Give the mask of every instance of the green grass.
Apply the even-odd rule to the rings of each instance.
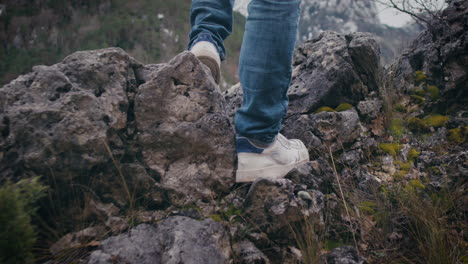
[[[35,203],[46,194],[46,187],[39,183],[39,178],[29,178],[21,181],[15,184],[8,182],[0,187],[0,263],[33,263],[33,255],[32,251],[37,239],[37,235],[31,222],[31,217],[34,216],[37,210]]]

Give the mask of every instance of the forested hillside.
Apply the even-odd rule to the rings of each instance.
[[[121,48],[143,63],[158,63],[169,59],[186,48],[190,26],[189,22],[190,0],[134,0],[130,1],[120,0],[82,0],[74,1],[52,0],[31,1],[21,0],[4,0],[0,6],[0,54],[0,84],[4,84],[15,78],[20,74],[30,71],[32,65],[43,64],[50,65],[63,59],[66,55],[78,50],[87,50],[103,48],[112,46]],[[245,21],[244,17],[235,13],[235,30],[227,42],[228,59],[224,66],[223,75],[226,86],[237,81],[237,69],[238,57]]]

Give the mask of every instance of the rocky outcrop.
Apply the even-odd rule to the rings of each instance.
[[[102,241],[101,249],[93,252],[90,257],[89,264],[110,264],[118,261],[118,263],[141,264],[166,263],[169,264],[184,263],[188,264],[211,263],[229,263],[229,259],[231,252],[228,238],[223,226],[211,219],[200,221],[194,220],[190,218],[181,216],[176,216],[167,218],[156,226],[145,224],[137,226],[127,233],[112,237]]]
[[[59,201],[63,206],[56,209],[60,215],[48,215],[46,210],[40,211],[42,219],[52,219],[46,226],[67,226],[60,233],[66,234],[51,246],[43,243],[52,254],[49,264],[75,261],[81,263],[304,263],[320,259],[320,263],[364,263],[363,255],[373,264],[394,256],[410,261],[422,249],[414,250],[418,239],[401,230],[409,230],[417,208],[430,208],[435,198],[445,202],[445,190],[452,190],[453,198],[463,197],[467,167],[466,141],[468,137],[466,109],[458,103],[441,113],[435,112],[438,103],[461,98],[446,98],[451,92],[436,93],[431,85],[435,77],[424,73],[418,81],[413,75],[412,86],[422,88],[412,95],[402,88],[394,111],[387,106],[388,84],[381,86],[378,48],[370,35],[358,33],[346,36],[325,32],[320,38],[307,42],[296,52],[294,76],[290,94],[290,110],[284,121],[283,135],[302,139],[310,150],[311,161],[293,170],[283,179],[259,179],[251,184],[234,184],[235,155],[232,117],[243,99],[239,85],[221,95],[206,67],[189,52],[180,54],[166,64],[143,65],[118,48],[74,53],[55,66],[40,66],[0,89],[0,183],[38,176],[50,187],[45,204]],[[444,228],[444,241],[463,241],[463,232],[451,223],[463,218],[452,204],[435,220]],[[466,80],[466,70],[461,63],[446,71],[461,80]],[[404,75],[403,71],[385,75],[387,82]],[[450,8],[459,12],[463,5],[456,1]],[[399,62],[405,61],[406,53]]]
[[[394,64],[388,69],[388,86],[392,87],[392,90],[400,94],[416,89],[424,80],[439,88],[441,101],[438,104],[447,105],[451,105],[456,103],[462,105],[466,105],[468,96],[466,86],[468,82],[467,76],[468,62],[468,25],[466,21],[467,11],[467,5],[466,1],[455,1],[440,15],[440,19],[433,20],[429,30],[424,31],[410,46]]]
[[[161,187],[168,191],[168,196],[172,204],[182,205],[187,202],[192,202],[200,200],[205,201],[213,198],[217,193],[226,192],[233,183],[233,170],[235,154],[234,143],[234,131],[224,111],[224,99],[212,79],[207,77],[207,69],[190,53],[183,53],[175,58],[148,77],[145,83],[139,87],[135,99],[135,118],[136,128],[139,132],[136,137],[137,144],[142,147],[141,154],[145,164],[161,176]]]
[[[97,51],[79,52],[69,56],[57,65],[34,67],[33,72],[23,76],[0,89],[1,150],[0,173],[3,180],[28,175],[47,175],[52,171],[58,182],[66,183],[84,177],[96,177],[94,171],[102,175],[100,181],[103,185],[93,186],[113,193],[112,199],[120,201],[121,206],[129,202],[126,187],[118,189],[106,182],[115,182],[117,186],[123,181],[115,175],[121,174],[137,185],[144,185],[147,192],[163,192],[173,204],[193,203],[197,201],[206,201],[228,190],[233,181],[234,157],[233,130],[224,111],[224,100],[206,68],[190,53],[183,53],[167,64],[151,66],[144,66],[119,49],[112,48]],[[145,82],[137,88],[135,84]]]
[[[301,139],[312,153],[319,151],[338,150],[344,145],[354,143],[361,133],[360,116],[354,108],[332,112],[326,111],[316,113],[317,108],[325,106],[334,108],[343,103],[348,103],[355,107],[360,106],[361,117],[366,117],[370,120],[375,119],[381,109],[382,101],[379,97],[380,93],[380,53],[378,44],[372,35],[365,33],[355,33],[348,35],[342,35],[331,32],[325,32],[317,38],[306,42],[297,48],[294,57],[294,65],[292,82],[288,92],[290,102],[287,115],[283,122],[282,133],[288,137]],[[227,110],[231,118],[242,102],[242,93],[240,85],[235,85],[224,93],[227,103]]]
[[[343,35],[331,32],[325,32],[318,37],[304,43],[296,50],[293,63],[294,67],[293,77],[289,91],[290,104],[288,115],[311,113],[321,106],[335,107],[342,103],[356,104],[372,91],[377,91],[379,87],[380,52],[378,44],[372,35],[365,33],[355,33],[348,35]]]

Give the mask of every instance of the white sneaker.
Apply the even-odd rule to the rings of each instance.
[[[214,44],[208,41],[198,41],[190,50],[197,58],[209,68],[216,83],[219,84],[220,78],[220,67],[221,63],[220,56],[216,47]]]
[[[238,166],[236,174],[236,183],[247,182],[252,182],[259,178],[266,178],[275,179],[284,177],[291,170],[309,161],[309,156],[308,151],[303,142],[297,139],[291,139],[289,140],[279,133],[273,143],[269,146],[265,148],[258,147],[247,138],[243,137],[238,137],[237,140]]]

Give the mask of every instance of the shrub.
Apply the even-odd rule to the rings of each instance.
[[[391,143],[380,143],[379,146],[380,149],[386,153],[393,155],[391,156],[396,156],[398,152],[402,149],[402,145],[401,144]]]
[[[335,111],[339,112],[348,110],[352,108],[353,106],[351,104],[347,103],[342,103],[336,107],[335,110]]]
[[[428,127],[434,127],[436,128],[441,127],[445,125],[449,119],[449,117],[448,116],[436,115],[432,115],[425,117],[423,120]]]
[[[325,106],[319,108],[313,113],[329,112],[336,112],[333,108]]]
[[[0,263],[32,263],[33,259],[32,248],[36,241],[36,234],[31,223],[31,216],[35,214],[37,208],[34,206],[35,202],[45,194],[46,187],[40,184],[38,177],[25,180],[23,180],[15,184],[8,182],[0,188]]]

